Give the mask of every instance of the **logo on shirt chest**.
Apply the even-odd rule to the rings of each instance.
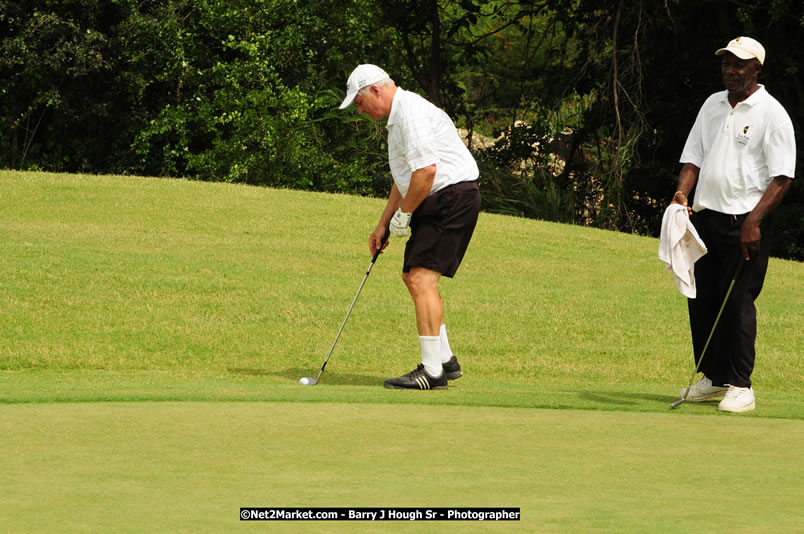
[[[746,125],[738,135],[736,139],[739,144],[746,145],[750,142],[750,125]]]

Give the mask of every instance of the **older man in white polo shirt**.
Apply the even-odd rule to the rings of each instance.
[[[703,376],[686,394],[686,400],[703,401],[724,396],[718,409],[728,412],[743,412],[755,409],[755,399],[751,379],[755,360],[756,314],[754,303],[762,288],[769,258],[774,211],[790,187],[795,170],[796,148],[792,123],[783,107],[757,80],[765,60],[765,51],[761,44],[748,37],[737,37],[715,53],[721,59],[721,74],[726,89],[710,96],[702,106],[686,142],[680,161],[683,165],[673,202],[689,207],[696,230],[710,251],[694,265],[698,298],[687,300],[696,363],[703,351],[732,278],[739,273],[700,366]],[[687,200],[694,188],[695,192],[691,209]]]
[[[354,103],[359,113],[367,113],[375,122],[387,118],[389,164],[394,183],[386,206],[375,229],[369,237],[369,246],[372,256],[383,244],[383,237],[388,229],[393,236],[402,237],[410,236],[406,244],[402,277],[413,299],[421,351],[421,362],[412,372],[385,381],[385,387],[392,389],[447,389],[449,381],[462,376],[460,364],[450,348],[444,320],[444,308],[438,285],[441,276],[453,277],[464,256],[476,224],[481,205],[477,184],[478,168],[471,154],[460,138],[452,121],[446,113],[419,95],[397,87],[384,70],[374,65],[365,64],[357,67],[347,80],[347,95],[340,107],[344,109]]]

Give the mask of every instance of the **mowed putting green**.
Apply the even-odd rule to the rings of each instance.
[[[382,379],[409,371],[419,361],[413,308],[399,276],[403,244],[394,240],[375,266],[318,386],[299,386],[301,376],[316,376],[370,260],[366,242],[384,204],[383,200],[175,180],[0,171],[0,478],[0,532],[226,532],[243,529],[277,532],[447,532],[665,532],[739,530],[751,532],[804,532],[804,334],[804,264],[773,259],[758,307],[757,410],[743,415],[718,414],[716,401],[669,408],[693,372],[686,304],[657,258],[657,239],[483,213],[459,276],[442,284],[451,342],[467,374],[443,392],[384,391]],[[243,507],[521,507],[520,522],[248,523],[238,520]]]
[[[316,532],[467,530],[473,532],[680,531],[713,531],[735,523],[745,532],[799,532],[804,521],[801,503],[801,449],[804,421],[662,414],[464,407],[344,404],[170,402],[7,405],[0,407],[0,430],[2,434],[0,520],[7,532],[127,532],[162,531],[227,532],[252,526],[239,523],[240,506],[343,507],[435,507],[490,506],[521,507],[519,523],[383,523],[379,526],[352,522],[262,524],[259,531]]]

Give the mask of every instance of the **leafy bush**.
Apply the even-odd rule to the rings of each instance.
[[[488,133],[507,125],[505,136],[495,147],[478,152],[488,209],[656,236],[663,209],[677,179],[677,157],[703,98],[719,88],[714,50],[732,35],[756,35],[770,52],[761,77],[789,112],[799,131],[804,115],[800,94],[802,2],[750,2],[736,10],[728,1],[663,3],[539,2],[437,2],[433,0],[349,0],[113,0],[0,0],[0,167],[56,171],[179,176],[321,191],[384,196],[390,189],[383,127],[338,107],[347,75],[359,62],[383,65],[401,87],[424,94],[469,130]],[[775,254],[802,259],[801,187],[797,183],[779,211]],[[571,129],[566,146],[557,146],[551,133]],[[711,20],[719,20],[720,37],[710,34]]]
[[[479,184],[486,211],[559,222],[575,222],[575,203],[573,193],[559,187],[557,177],[560,172],[557,168],[556,155],[551,149],[552,139],[546,128],[522,123],[518,123],[499,134],[494,144],[477,152],[480,171]]]

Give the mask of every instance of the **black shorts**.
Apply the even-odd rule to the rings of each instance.
[[[463,258],[472,236],[481,207],[481,198],[476,181],[457,183],[427,197],[414,212],[410,222],[411,236],[407,242],[404,257],[403,272],[408,273],[414,267],[422,267],[438,272],[447,277],[453,277]]]

